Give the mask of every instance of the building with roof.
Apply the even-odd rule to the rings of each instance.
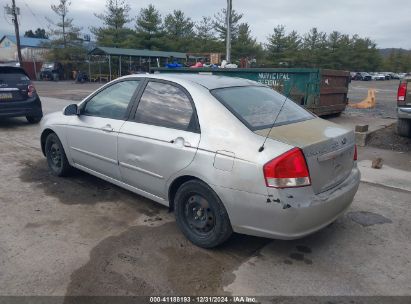
[[[133,49],[106,47],[96,47],[87,53],[90,57],[89,64],[89,71],[90,79],[95,80],[100,80],[103,78],[108,81],[120,76],[130,74],[136,72],[148,72],[151,67],[159,67],[170,62],[187,62],[188,58],[186,53],[167,51],[161,51],[142,49]],[[93,64],[93,62],[98,64],[98,71],[94,72],[90,64]],[[108,69],[106,73],[102,72],[107,67]]]
[[[47,39],[20,37],[21,50],[23,59],[23,61],[43,61],[45,55],[47,51],[45,44],[50,41]],[[17,51],[17,47],[16,38],[14,35],[4,35],[0,40],[0,62],[18,61]]]

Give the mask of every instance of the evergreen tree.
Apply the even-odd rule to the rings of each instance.
[[[48,39],[48,34],[47,36],[46,31],[45,29],[37,28],[34,33],[32,30],[30,30],[25,32],[24,37],[34,38],[47,39]]]
[[[286,49],[283,60],[287,63],[288,67],[295,67],[299,65],[300,65],[303,59],[301,55],[301,48],[302,40],[301,38],[296,31],[292,31],[286,36],[285,43],[285,49]]]
[[[226,41],[227,29],[227,21],[226,23],[227,10],[224,8],[218,13],[213,17],[215,18],[214,23],[215,29],[218,34],[220,39],[225,42]],[[232,10],[230,17],[231,31],[231,36],[232,40],[236,40],[239,30],[239,23],[243,16],[243,14],[238,13],[234,10]]]
[[[164,28],[167,40],[167,47],[171,50],[177,50],[183,52],[189,51],[192,45],[194,38],[195,34],[194,27],[195,25],[191,18],[186,17],[181,10],[174,10],[173,14],[169,14],[165,17],[164,24]]]
[[[105,13],[101,14],[95,14],[96,17],[103,21],[104,25],[109,28],[118,29],[122,29],[128,22],[133,21],[129,17],[130,6],[123,0],[107,0],[106,5],[106,9]]]
[[[376,47],[376,44],[368,38],[361,38],[357,35],[354,35],[351,39],[350,65],[352,70],[375,71],[380,67],[381,63],[381,57]]]
[[[286,59],[288,55],[287,48],[287,39],[285,31],[285,27],[283,25],[279,25],[273,29],[273,33],[268,37],[267,52],[268,57],[270,61],[275,67],[286,64],[287,65]]]
[[[151,4],[146,8],[141,9],[136,21],[136,26],[137,42],[139,46],[146,49],[155,50],[162,49],[164,46],[164,40],[163,42],[164,35],[162,18],[160,12]]]
[[[106,11],[102,14],[95,14],[96,17],[103,21],[104,27],[92,27],[91,30],[96,37],[98,45],[112,47],[131,47],[131,40],[133,39],[134,33],[131,29],[125,27],[126,24],[132,21],[129,17],[129,13],[130,8],[128,4],[123,0],[107,0],[106,5]]]
[[[304,35],[302,45],[303,49],[302,50],[303,61],[302,64],[307,67],[319,67],[326,61],[325,57],[327,50],[326,48],[327,44],[327,35],[323,32],[319,32],[317,28],[312,28],[308,33]]]
[[[207,17],[203,16],[200,22],[195,25],[195,33],[196,37],[193,48],[199,52],[222,52],[224,49],[224,45],[217,39],[213,21],[212,21],[211,17]]]
[[[254,58],[261,57],[262,53],[262,46],[257,43],[256,39],[251,36],[251,32],[248,23],[241,23],[239,26],[238,34],[236,38],[233,42],[232,48],[233,58],[239,59],[244,58]]]

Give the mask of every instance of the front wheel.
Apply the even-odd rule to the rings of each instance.
[[[233,231],[231,225],[226,209],[217,195],[208,185],[198,180],[193,180],[185,183],[179,188],[176,194],[174,202],[176,221],[185,236],[194,244],[200,247],[207,248],[213,248],[225,242],[231,235]]]
[[[63,147],[58,137],[55,133],[50,133],[46,139],[45,150],[46,156],[49,168],[53,174],[60,177],[66,176],[71,172],[71,167],[68,161]]]

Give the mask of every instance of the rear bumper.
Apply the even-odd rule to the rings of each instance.
[[[40,98],[38,96],[31,98],[24,101],[20,101],[0,102],[0,118],[5,117],[9,117],[32,116],[43,116],[42,109]]]
[[[283,239],[297,239],[313,233],[328,225],[334,221],[350,206],[357,191],[360,181],[360,171],[355,167],[348,178],[336,187],[318,195],[311,193],[307,189],[311,187],[301,188],[301,194],[290,198],[288,194],[280,197],[280,203],[274,201],[277,197],[272,197],[224,188],[218,188],[217,192],[227,208],[231,223],[235,232],[270,238]],[[293,206],[284,209],[283,206],[288,204]],[[307,194],[303,194],[305,190]],[[269,198],[271,202],[267,202]]]
[[[405,108],[407,107],[399,107],[397,108],[398,118],[403,119],[411,119],[411,107]]]

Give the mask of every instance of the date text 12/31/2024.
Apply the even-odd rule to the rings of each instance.
[[[159,296],[157,297],[150,297],[149,302],[152,303],[208,303],[258,303],[256,297],[238,296],[234,296],[230,297],[224,296],[197,296],[193,297],[189,296],[181,296],[183,297],[175,296]]]

